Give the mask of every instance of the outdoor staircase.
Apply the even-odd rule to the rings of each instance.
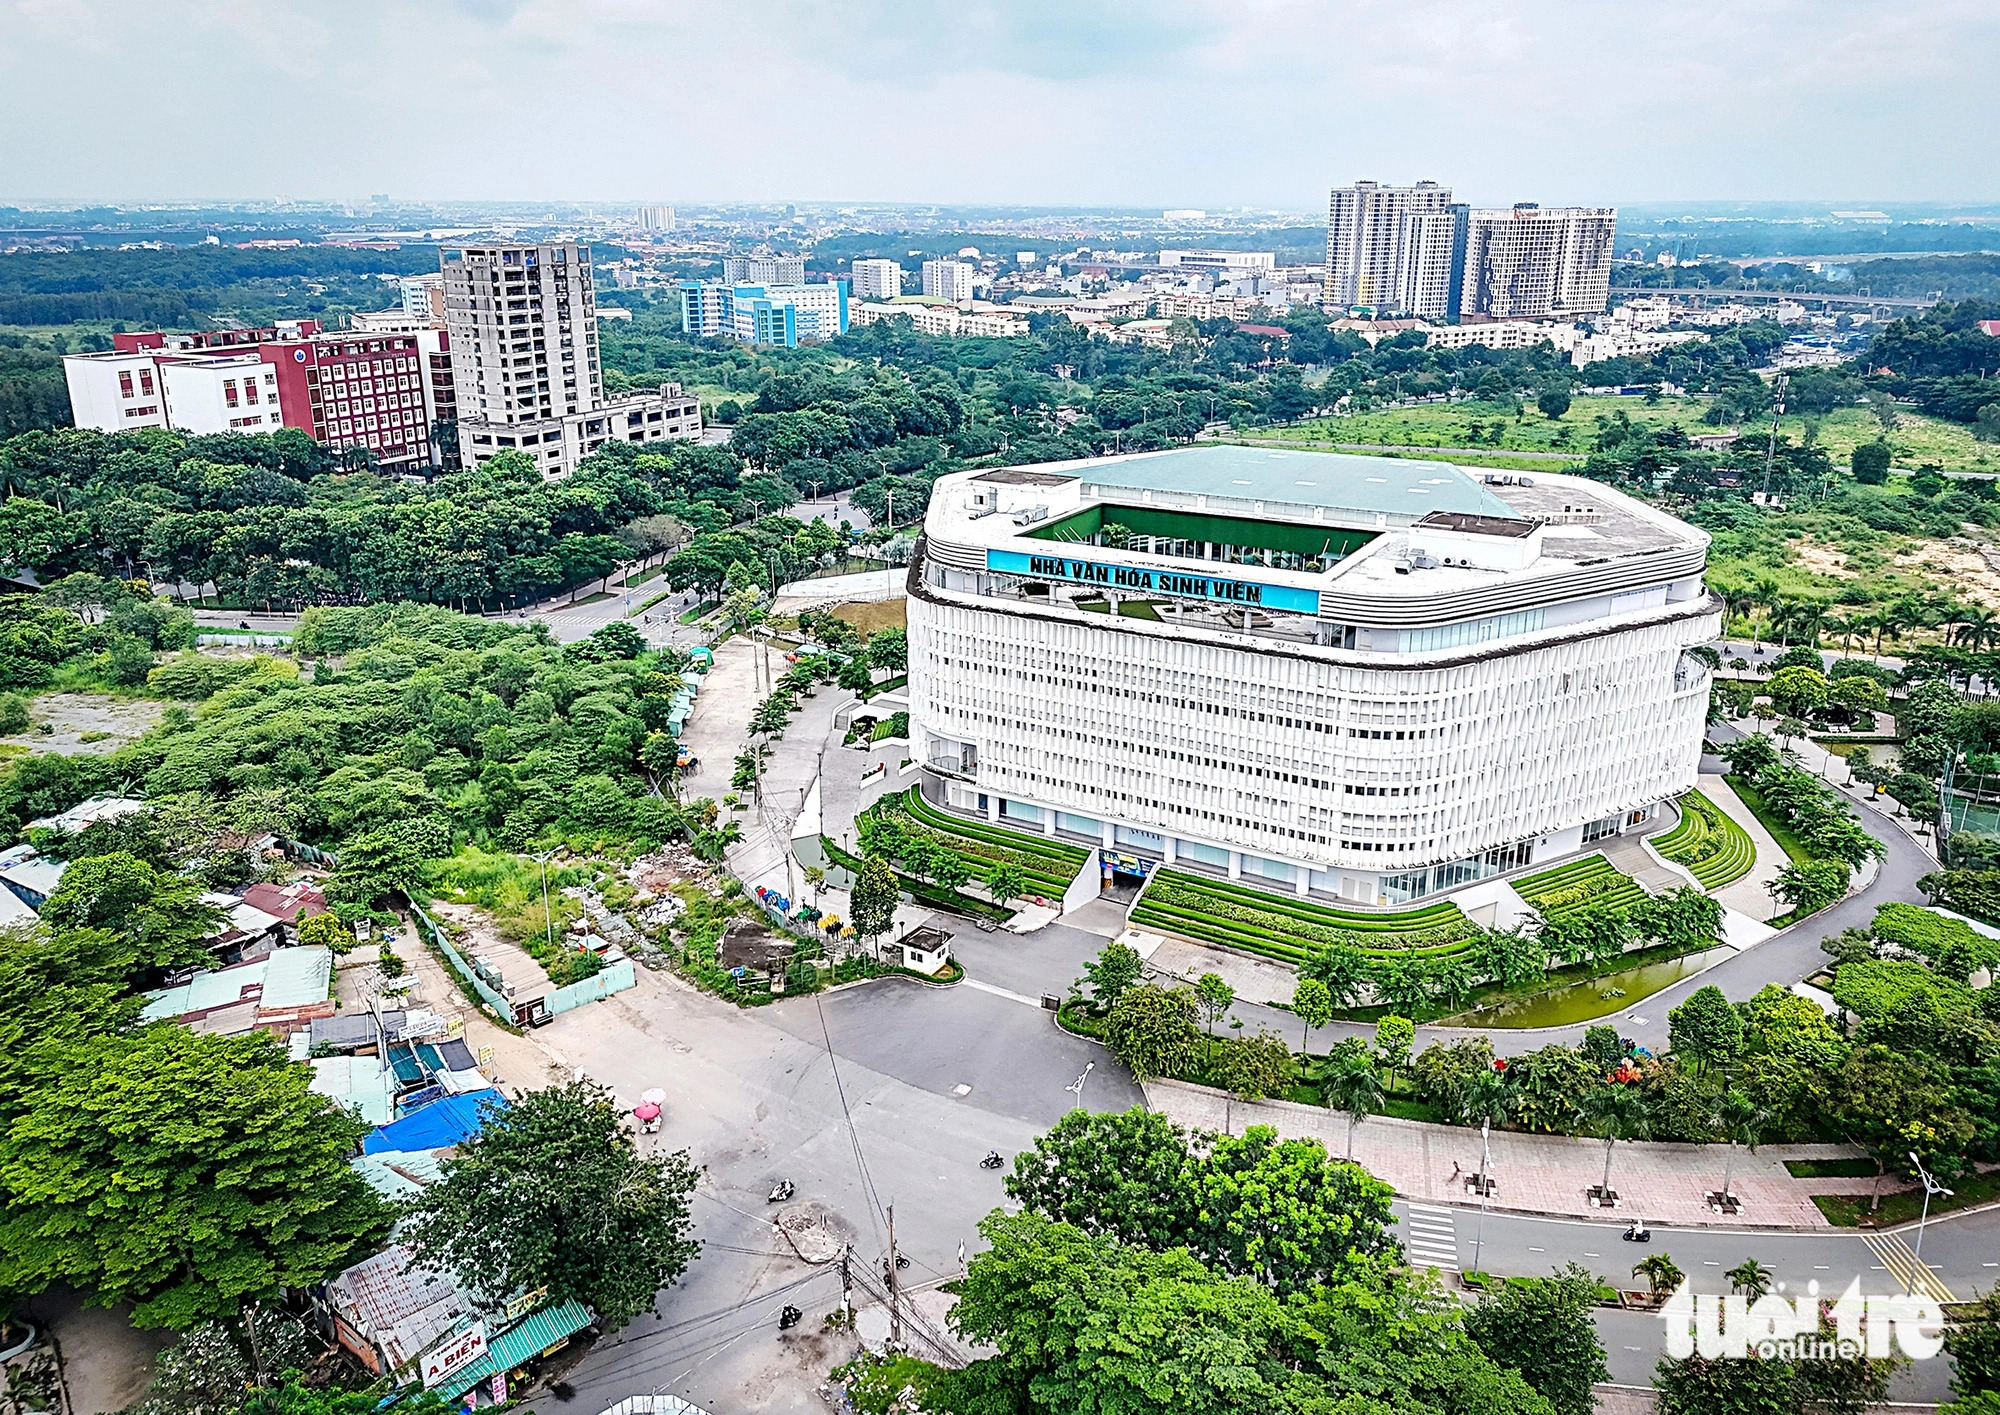
[[[1688,884],[1684,876],[1660,863],[1643,845],[1641,835],[1615,837],[1599,844],[1602,852],[1613,867],[1633,879],[1648,895],[1661,896]]]

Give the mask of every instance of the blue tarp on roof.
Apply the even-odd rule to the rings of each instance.
[[[483,1113],[488,1106],[505,1109],[508,1103],[496,1088],[487,1089],[446,1097],[402,1119],[376,1129],[363,1141],[363,1154],[373,1154],[386,1151],[421,1151],[455,1145],[483,1129]]]

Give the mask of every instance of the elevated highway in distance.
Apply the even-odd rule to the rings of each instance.
[[[1818,293],[1707,288],[1686,289],[1680,288],[1611,286],[1610,293],[1625,296],[1667,296],[1675,298],[1695,298],[1725,302],[1748,301],[1795,301],[1802,304],[1818,304],[1866,308],[1895,308],[1926,309],[1939,302],[1936,297],[1909,298],[1874,297],[1862,295],[1835,295]]]

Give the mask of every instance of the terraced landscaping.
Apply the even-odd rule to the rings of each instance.
[[[996,866],[1010,863],[1022,871],[1032,893],[1059,899],[1090,859],[1090,851],[1069,844],[947,814],[924,800],[917,788],[880,799],[868,813],[893,824],[907,834],[923,834],[957,853],[977,877],[984,882]]]
[[[1559,916],[1586,906],[1606,906],[1622,912],[1645,898],[1645,893],[1632,879],[1616,870],[1602,854],[1595,854],[1516,882],[1514,886],[1517,893],[1545,919]]]
[[[1680,799],[1681,819],[1673,829],[1653,839],[1652,843],[1664,858],[1687,867],[1706,890],[1722,887],[1748,874],[1755,864],[1755,845],[1745,830],[1697,789]]]
[[[1466,952],[1480,931],[1448,900],[1393,914],[1342,909],[1275,895],[1251,887],[1163,868],[1157,869],[1131,916],[1131,923],[1257,954],[1295,966],[1323,943],[1348,943],[1375,957],[1408,956],[1443,958]]]

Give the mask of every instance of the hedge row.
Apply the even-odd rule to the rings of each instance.
[[[1445,900],[1394,913],[1354,910],[1323,905],[1293,896],[1283,896],[1232,881],[1218,880],[1170,869],[1155,870],[1156,879],[1173,887],[1250,904],[1265,912],[1281,913],[1301,920],[1357,932],[1402,932],[1451,924],[1471,926],[1455,903]]]
[[[1248,887],[1159,868],[1131,916],[1133,924],[1158,928],[1200,940],[1254,953],[1296,966],[1324,943],[1349,943],[1372,957],[1449,957],[1466,951],[1479,931],[1448,901],[1396,914],[1366,914],[1258,892]]]
[[[1061,897],[1075,877],[1078,865],[1052,858],[1048,852],[1032,850],[1018,843],[1027,838],[985,831],[978,835],[957,829],[957,823],[932,811],[923,817],[908,811],[905,796],[883,797],[868,813],[895,825],[907,835],[923,835],[959,855],[982,881],[988,881],[995,867],[1005,864],[1018,867],[1032,890],[1045,896]],[[996,841],[994,835],[1006,837]]]
[[[1698,790],[1689,793],[1681,799],[1682,819],[1673,829],[1653,841],[1662,857],[1686,866],[1705,889],[1716,889],[1746,875],[1755,864],[1755,845],[1742,827]]]
[[[1644,899],[1646,894],[1632,879],[1616,870],[1602,854],[1596,854],[1517,882],[1514,886],[1516,892],[1545,918],[1556,916],[1587,906],[1606,906],[1621,911]]]
[[[1256,954],[1296,967],[1309,957],[1317,945],[1294,935],[1255,931],[1252,927],[1178,908],[1149,905],[1143,898],[1130,917],[1134,925],[1158,929],[1201,941]],[[1466,941],[1439,947],[1412,947],[1405,949],[1375,945],[1362,949],[1370,958],[1441,958],[1461,955],[1471,947]]]
[[[914,819],[935,830],[993,844],[1027,855],[1040,856],[1055,866],[1066,866],[1071,877],[1090,857],[1090,851],[1064,842],[967,819],[940,811],[923,798],[919,789],[912,787],[891,800]]]

